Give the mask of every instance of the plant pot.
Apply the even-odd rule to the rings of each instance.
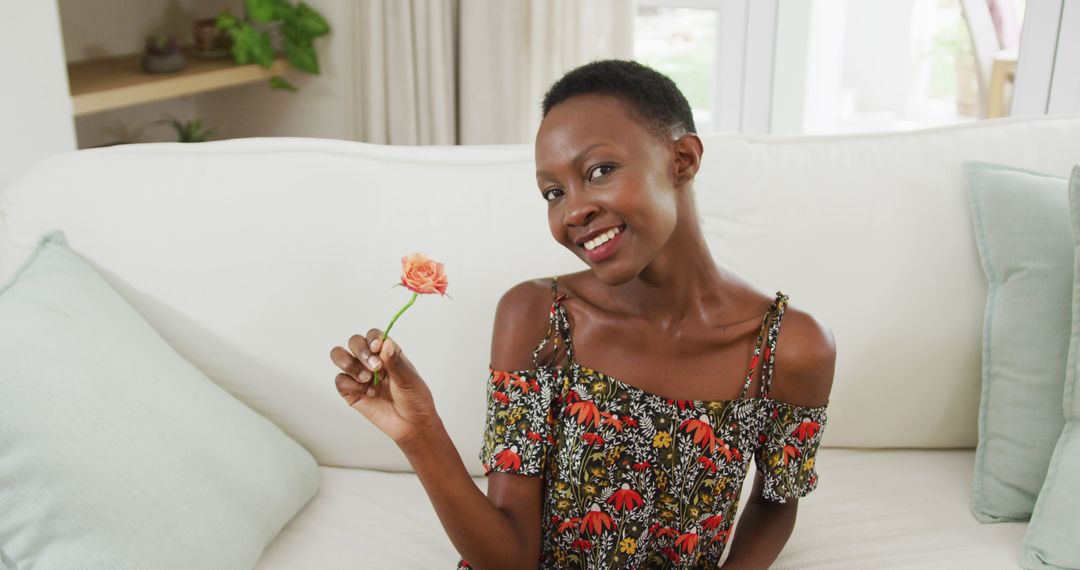
[[[206,18],[194,22],[192,30],[193,38],[193,52],[196,56],[206,58],[227,58],[231,56],[230,52],[232,41],[227,31],[217,28],[215,18]]]
[[[163,55],[144,53],[142,60],[142,67],[145,72],[150,73],[167,73],[179,71],[185,67],[186,61],[181,53],[163,54]]]

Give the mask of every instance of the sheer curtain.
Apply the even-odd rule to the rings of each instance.
[[[357,140],[383,144],[453,144],[457,143],[456,78],[458,0],[364,0],[356,3],[355,37],[356,69],[353,91],[356,102]]]
[[[358,138],[362,141],[395,144],[494,144],[531,142],[540,121],[540,102],[545,91],[563,72],[596,59],[633,57],[634,0],[362,0],[357,9],[357,121]]]

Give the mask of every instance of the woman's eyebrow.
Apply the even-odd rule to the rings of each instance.
[[[581,151],[573,158],[572,163],[576,165],[583,159],[585,155],[593,149],[600,146],[613,146],[606,143],[602,142],[598,142],[590,145]],[[550,172],[541,169],[536,171],[536,177],[538,178],[542,176],[553,176]]]

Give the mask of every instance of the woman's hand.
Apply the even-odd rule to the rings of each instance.
[[[330,358],[343,372],[336,375],[337,390],[349,406],[357,410],[398,444],[416,440],[439,423],[433,399],[429,388],[392,338],[381,341],[382,331],[372,328],[366,336],[354,335],[348,341],[349,350],[336,345],[331,351]],[[371,384],[373,370],[380,370],[380,381],[376,387]]]

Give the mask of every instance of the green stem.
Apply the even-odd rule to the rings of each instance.
[[[414,292],[411,298],[394,316],[384,331],[381,340],[384,343],[392,327],[401,315],[414,303],[418,296],[418,293]],[[377,370],[373,372],[373,385],[377,386],[379,381],[379,374]]]

